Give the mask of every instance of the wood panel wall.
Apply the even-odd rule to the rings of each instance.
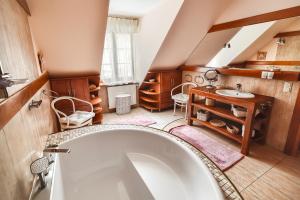
[[[40,108],[29,111],[28,104],[32,99],[39,100],[41,90],[39,90],[21,109],[0,131],[0,199],[28,199],[32,185],[33,177],[29,167],[31,162],[41,154],[43,148],[48,134],[55,131],[55,117],[51,111],[49,99],[44,97],[43,102]],[[17,78],[27,77],[31,81],[36,79],[39,73],[36,64],[31,36],[27,18],[27,15],[17,2],[16,0],[0,0],[0,59],[5,71],[10,73]],[[10,88],[10,94],[14,93],[25,85],[20,85],[15,87]],[[50,89],[49,82],[43,86],[43,89]],[[0,113],[0,118],[4,117],[5,113]]]

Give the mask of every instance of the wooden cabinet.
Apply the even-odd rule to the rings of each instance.
[[[63,78],[58,78],[50,79],[51,89],[56,92],[57,92],[59,96],[71,96],[82,100],[92,102],[94,109],[96,115],[93,121],[95,123],[101,123],[102,119],[102,114],[101,99],[98,93],[100,89],[100,80],[98,76],[88,76],[90,77],[85,77]],[[72,113],[72,105],[70,101],[66,100],[65,101],[61,101],[56,104],[57,108],[68,115]],[[90,111],[90,106],[82,102],[74,101],[76,109],[86,111]],[[90,89],[90,85],[94,84],[96,88]]]
[[[139,91],[139,98],[140,106],[141,106],[152,111],[156,110],[160,111],[161,109],[165,109],[169,108],[173,106],[173,101],[171,98],[171,90],[178,85],[182,84],[182,75],[181,71],[175,70],[172,70],[168,71],[154,71],[148,72],[144,81],[141,85]],[[152,82],[149,81],[153,78]]]

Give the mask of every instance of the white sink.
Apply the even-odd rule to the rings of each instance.
[[[216,93],[220,95],[229,97],[242,98],[254,98],[255,96],[255,95],[251,93],[242,92],[236,91],[238,90],[223,89],[221,90],[216,90]]]

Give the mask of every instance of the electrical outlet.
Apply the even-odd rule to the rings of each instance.
[[[287,93],[292,91],[293,83],[289,82],[284,82],[283,91],[283,92]]]

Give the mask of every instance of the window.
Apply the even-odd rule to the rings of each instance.
[[[113,17],[108,17],[108,23],[107,32],[105,37],[105,41],[101,71],[101,78],[105,83],[124,82],[134,81],[134,64],[133,43],[133,39],[132,35],[137,32],[138,22],[136,19],[125,19]]]

